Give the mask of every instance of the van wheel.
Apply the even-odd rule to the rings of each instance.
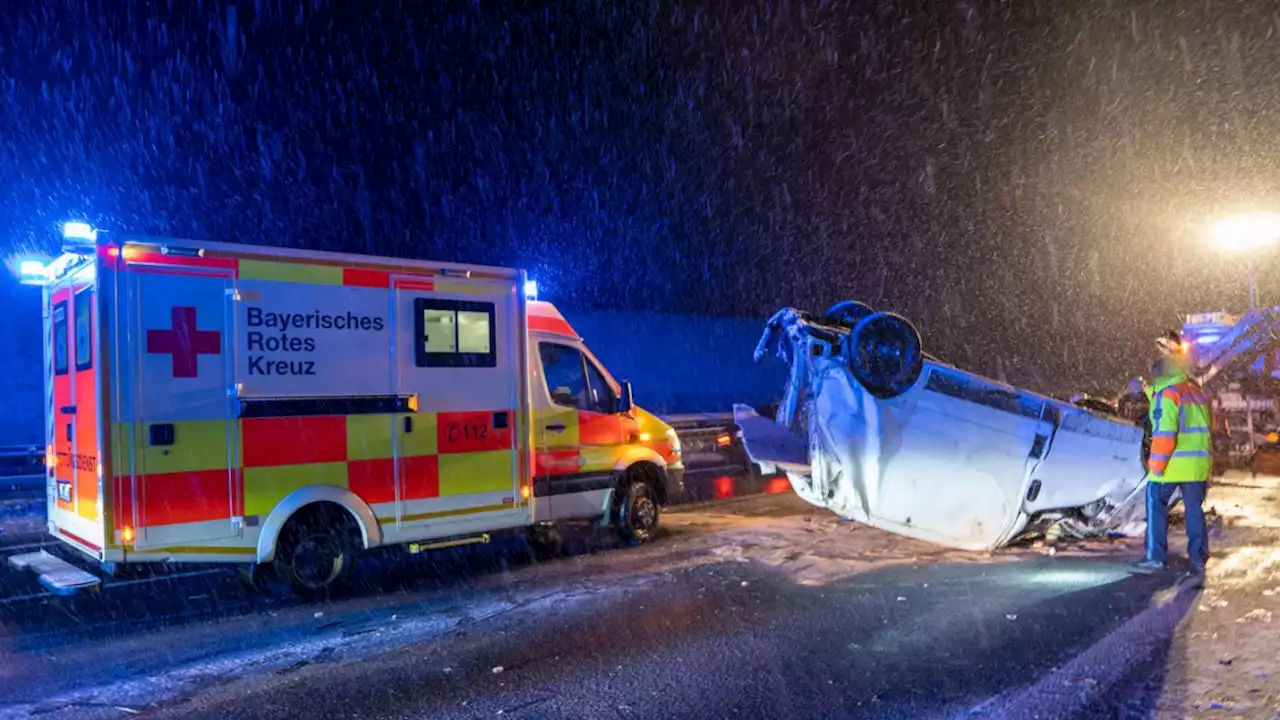
[[[301,509],[287,522],[280,535],[275,562],[278,572],[298,596],[309,599],[325,596],[346,583],[351,578],[360,544],[360,532],[355,522],[343,508],[328,502]]]
[[[618,508],[615,521],[616,529],[627,544],[634,546],[649,542],[656,537],[660,513],[658,498],[651,485],[643,479],[634,479],[628,485],[622,502]]]
[[[882,399],[894,398],[911,388],[923,373],[923,352],[919,332],[906,318],[890,313],[875,313],[861,319],[845,339],[846,360],[852,375],[873,396]]]

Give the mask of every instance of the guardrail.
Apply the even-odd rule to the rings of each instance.
[[[13,446],[0,446],[0,479],[14,476],[33,475],[40,475],[44,474],[43,451],[39,445],[15,445]]]
[[[45,468],[43,462],[43,453],[39,445],[16,445],[12,446],[0,446],[0,499],[43,497],[45,484]]]

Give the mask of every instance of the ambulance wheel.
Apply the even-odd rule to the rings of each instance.
[[[625,543],[634,546],[646,543],[654,539],[657,534],[660,512],[659,499],[652,485],[642,477],[635,477],[627,484],[615,517],[615,527]]]
[[[285,525],[278,540],[275,564],[279,573],[297,595],[309,599],[323,596],[344,585],[351,577],[360,544],[360,531],[353,518],[343,508],[325,503],[306,507],[296,513]]]
[[[864,318],[874,313],[871,307],[861,302],[846,300],[837,303],[830,307],[823,316],[826,320],[838,323],[851,329]]]
[[[846,339],[846,356],[850,372],[868,392],[881,399],[896,397],[910,388],[919,378],[923,369],[923,352],[920,336],[916,328],[905,318],[891,313],[874,313],[860,320]]]

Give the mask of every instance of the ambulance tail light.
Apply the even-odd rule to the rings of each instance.
[[[121,531],[121,538],[122,542],[128,544],[133,542],[135,538],[135,534],[134,529],[130,526],[125,526]]]

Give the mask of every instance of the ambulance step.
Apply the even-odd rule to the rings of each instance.
[[[62,559],[42,550],[37,552],[9,556],[9,562],[12,567],[19,570],[28,569],[38,574],[40,583],[49,591],[58,595],[69,595],[82,590],[98,586],[101,581],[98,577]]]

